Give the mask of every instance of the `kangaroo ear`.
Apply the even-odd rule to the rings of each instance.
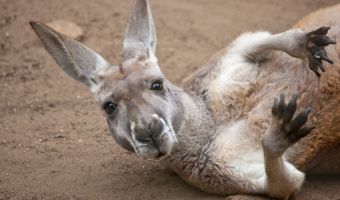
[[[72,39],[58,33],[52,29],[47,26],[37,22],[30,22],[31,26],[38,36],[47,50],[52,56],[58,64],[68,75],[77,80],[83,83],[92,89],[98,84],[98,73],[105,70],[110,66],[108,62],[95,52],[82,44]]]
[[[127,28],[124,41],[124,51],[131,51],[131,50],[151,56],[150,55],[151,52],[154,56],[156,53],[156,34],[155,27],[152,15],[150,6],[148,0],[135,0],[129,19]]]

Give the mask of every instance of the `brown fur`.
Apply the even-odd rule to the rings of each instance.
[[[321,26],[330,26],[331,29],[328,35],[337,41],[337,45],[328,46],[326,49],[329,55],[334,61],[334,65],[326,64],[326,72],[322,74],[321,78],[316,77],[308,68],[308,64],[298,59],[293,58],[282,52],[275,52],[271,59],[260,64],[262,69],[256,83],[251,89],[234,96],[234,101],[232,105],[227,106],[223,103],[223,95],[209,99],[205,94],[206,90],[204,89],[208,83],[216,74],[215,69],[219,67],[221,57],[228,51],[229,46],[215,54],[206,65],[184,80],[183,85],[186,90],[204,98],[214,116],[216,121],[222,121],[227,122],[241,117],[247,115],[248,120],[252,121],[253,132],[258,136],[262,135],[270,118],[270,110],[273,100],[279,93],[283,93],[289,96],[296,93],[300,95],[299,102],[300,107],[304,107],[311,106],[313,110],[310,120],[310,124],[317,125],[311,134],[292,147],[287,154],[291,162],[301,169],[307,169],[311,162],[322,149],[334,147],[340,142],[340,80],[340,36],[340,5],[332,7],[320,10],[307,16],[299,22],[294,27],[307,31],[311,31]],[[258,106],[267,110],[267,113],[258,113],[253,108]]]
[[[314,111],[312,120],[316,125],[316,129],[293,148],[296,154],[290,159],[298,168],[305,169],[309,168],[308,164],[310,164],[319,152],[327,148],[334,148],[335,146],[340,144],[340,42],[339,38],[340,34],[340,5],[320,10],[303,18],[295,27],[304,30],[312,30],[320,25],[332,27],[329,33],[329,36],[337,41],[337,45],[327,47],[327,51],[329,55],[334,61],[333,65],[326,64],[327,70],[319,80],[315,77],[309,77],[310,85],[311,85],[303,95],[301,104],[305,106],[308,102],[312,102],[312,107]]]

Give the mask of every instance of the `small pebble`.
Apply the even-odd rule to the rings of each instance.
[[[65,136],[61,134],[58,134],[53,137],[56,139],[60,139],[65,138]]]
[[[42,138],[38,140],[40,143],[43,142],[47,142],[49,140],[46,138]]]

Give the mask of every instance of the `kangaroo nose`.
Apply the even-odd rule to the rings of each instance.
[[[163,123],[157,118],[153,117],[146,120],[140,120],[135,124],[134,129],[135,134],[136,132],[135,139],[138,140],[140,142],[146,143],[155,142],[155,141],[161,133],[163,129]]]
[[[159,120],[160,119],[156,117],[152,117],[151,120],[151,122],[149,124],[149,129],[152,130],[153,134],[154,136],[154,134],[158,134],[161,133],[161,132],[163,129],[164,124]]]
[[[135,138],[138,142],[147,144],[148,143],[153,143],[153,141],[152,137],[148,136],[140,135],[138,133],[135,137]]]

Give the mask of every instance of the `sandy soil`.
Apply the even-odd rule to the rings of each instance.
[[[137,199],[223,199],[202,192],[186,184],[174,174],[153,161],[144,161],[120,148],[109,135],[105,120],[90,93],[85,87],[64,75],[44,49],[28,25],[28,20],[36,20],[46,22],[57,19],[69,20],[78,23],[85,31],[84,43],[96,50],[113,63],[117,63],[122,43],[122,39],[131,1],[113,0],[84,1],[78,0],[0,0],[0,186],[0,199]],[[158,51],[160,66],[169,79],[177,84],[187,75],[202,65],[212,54],[226,45],[243,31],[264,29],[276,32],[285,30],[300,18],[311,11],[340,2],[335,0],[290,0],[280,1],[258,0],[242,0],[236,1],[228,0],[152,0],[155,19],[158,30],[159,46]],[[309,177],[297,199],[340,199],[340,176]]]

